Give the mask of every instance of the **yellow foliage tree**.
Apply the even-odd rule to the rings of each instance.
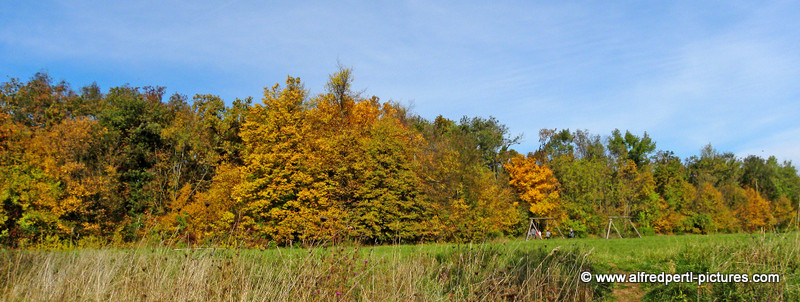
[[[27,214],[22,216],[21,224],[39,225],[36,229],[49,229],[56,235],[75,238],[87,235],[99,235],[102,213],[93,210],[109,192],[111,177],[107,172],[108,168],[101,165],[92,166],[90,161],[84,160],[94,155],[97,142],[105,132],[105,128],[101,127],[97,121],[86,118],[67,119],[47,129],[43,128],[36,130],[28,143],[27,162],[42,172],[37,180],[34,191],[39,192],[32,200]]]
[[[740,217],[746,230],[751,231],[757,230],[760,228],[766,228],[770,227],[774,224],[775,220],[772,214],[769,201],[763,198],[758,192],[751,188],[747,188],[743,191],[747,201],[739,210]]]
[[[192,185],[187,184],[177,192],[176,197],[170,204],[171,211],[162,217],[163,223],[170,232],[185,231],[188,237],[197,240],[212,237],[227,239],[235,239],[237,235],[241,235],[238,231],[239,223],[242,219],[244,206],[232,198],[234,190],[242,181],[242,168],[228,163],[224,163],[217,167],[209,190],[197,192],[194,197],[190,196],[193,190]]]
[[[781,226],[788,226],[796,216],[793,216],[796,214],[795,210],[792,206],[791,202],[786,196],[782,196],[773,202],[772,206],[775,219],[777,224]]]
[[[509,184],[516,190],[519,195],[520,200],[524,201],[530,204],[529,210],[533,213],[539,215],[552,215],[559,205],[558,203],[559,197],[558,182],[553,173],[547,166],[537,164],[534,158],[530,156],[526,157],[519,155],[512,159],[504,166],[510,177]]]
[[[695,206],[695,211],[702,213],[708,213],[712,221],[712,225],[710,231],[731,231],[737,228],[737,222],[733,214],[725,204],[721,192],[711,184],[707,182],[703,182],[697,189],[697,196]]]
[[[306,119],[307,115],[306,93],[298,78],[288,77],[285,89],[276,84],[272,89],[266,89],[262,105],[256,105],[252,107],[240,134],[245,144],[243,155],[244,167],[244,180],[235,189],[233,194],[236,202],[243,204],[245,213],[241,223],[242,227],[255,231],[260,237],[280,243],[285,243],[296,240],[328,239],[339,227],[341,212],[329,197],[333,187],[314,167],[316,162],[310,138],[313,131]]]

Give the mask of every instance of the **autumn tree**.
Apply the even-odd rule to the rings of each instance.
[[[331,184],[330,199],[345,213],[344,234],[355,240],[369,242],[406,241],[424,238],[429,228],[422,226],[431,212],[420,189],[418,173],[419,167],[415,159],[422,137],[409,127],[407,112],[400,105],[389,102],[383,103],[376,97],[364,98],[358,93],[351,90],[353,78],[349,69],[342,68],[332,74],[326,87],[327,91],[311,100],[312,107],[308,112],[308,121],[316,131],[309,134],[308,139],[313,142],[314,149],[309,152],[310,165],[316,175],[322,175],[321,179]]]
[[[382,242],[419,239],[424,232],[421,222],[427,219],[428,210],[423,194],[419,188],[418,167],[414,159],[416,148],[421,138],[409,129],[391,114],[397,110],[394,105],[386,104],[380,117],[370,128],[370,135],[358,142],[364,156],[354,164],[355,180],[359,184],[347,209],[352,230],[351,235],[371,241]]]
[[[511,159],[504,167],[508,171],[510,178],[510,185],[515,189],[518,194],[520,199],[528,204],[530,212],[536,215],[545,216],[556,214],[559,206],[559,197],[558,182],[550,169],[543,165],[537,164],[534,158],[530,155],[526,157],[520,155]]]
[[[31,136],[31,131],[21,124],[14,122],[12,116],[6,113],[0,113],[0,240],[7,245],[15,245],[24,235],[19,221],[39,194],[37,190],[31,193],[31,189],[36,189],[35,183],[42,173],[25,161],[25,150]]]
[[[69,105],[77,96],[66,82],[53,83],[53,79],[47,73],[38,72],[25,84],[14,78],[3,85],[2,107],[5,112],[11,116],[11,120],[27,127],[41,128],[51,126],[58,123],[63,119],[72,116],[68,110]]]
[[[654,190],[660,197],[660,204],[656,210],[657,216],[653,223],[655,230],[661,233],[671,233],[677,231],[681,223],[684,219],[684,214],[687,210],[693,197],[692,193],[694,187],[687,179],[687,171],[681,160],[670,151],[659,151],[655,156],[653,172],[655,184]]]
[[[242,113],[237,111],[249,106],[249,100],[235,100],[232,107],[227,107],[220,97],[209,95],[196,95],[189,106],[184,96],[174,95],[167,105],[171,122],[161,133],[166,146],[158,151],[158,163],[153,167],[157,176],[153,179],[158,185],[166,212],[161,216],[161,223],[171,229],[190,232],[187,237],[197,239],[209,231],[209,224],[214,212],[200,211],[204,208],[214,208],[219,210],[217,203],[225,203],[221,196],[216,200],[205,198],[198,198],[201,194],[211,189],[213,179],[219,166],[242,163],[239,157],[242,147],[238,133],[244,118]],[[229,194],[226,199],[231,199]]]
[[[682,160],[670,151],[655,152],[655,142],[648,136],[615,130],[603,138],[586,130],[544,129],[539,132],[540,147],[526,157],[511,148],[521,137],[510,135],[507,127],[493,117],[464,117],[453,121],[440,115],[431,121],[413,113],[401,105],[353,90],[353,71],[342,67],[330,76],[323,92],[311,97],[296,77],[266,89],[261,104],[252,106],[249,97],[227,103],[215,95],[174,95],[164,100],[164,87],[114,87],[105,92],[93,83],[74,92],[66,82],[58,82],[43,72],[24,82],[13,78],[0,85],[0,242],[8,246],[67,245],[98,239],[121,243],[152,235],[157,240],[259,244],[322,240],[346,240],[366,242],[469,241],[519,234],[528,226],[524,218],[534,215],[557,216],[563,226],[572,228],[581,236],[601,233],[610,215],[630,215],[643,233],[706,233],[790,227],[800,216],[800,176],[791,162],[751,155],[741,159],[707,145],[696,155]]]
[[[738,223],[733,212],[728,207],[723,199],[722,193],[709,182],[703,182],[697,189],[697,195],[694,201],[693,207],[694,217],[690,218],[693,223],[693,232],[698,233],[704,233],[724,231],[731,231],[738,228]]]
[[[106,210],[106,202],[110,195],[110,183],[115,175],[113,167],[102,161],[99,149],[105,130],[97,121],[86,118],[65,120],[46,131],[38,130],[30,143],[29,151],[36,157],[29,159],[52,179],[56,181],[59,194],[51,204],[42,204],[41,210],[46,211],[53,215],[62,234],[77,238],[82,235],[101,235],[101,227],[109,227]]]
[[[333,188],[332,184],[314,173],[314,169],[310,164],[316,161],[311,156],[308,137],[312,130],[306,120],[307,112],[307,93],[298,78],[289,77],[284,88],[278,85],[266,90],[263,103],[252,107],[242,128],[241,135],[245,146],[242,156],[244,164],[244,179],[233,194],[236,201],[245,205],[245,215],[242,219],[242,225],[254,231],[260,237],[281,243],[297,240],[323,239],[330,236],[338,230],[342,212],[330,198],[330,192]]]
[[[521,220],[521,214],[508,181],[508,174],[500,168],[492,168],[491,158],[502,158],[502,144],[497,148],[480,148],[482,140],[479,131],[503,131],[504,127],[472,127],[473,123],[470,119],[462,119],[460,124],[439,116],[431,123],[423,123],[415,127],[422,128],[425,143],[421,148],[419,158],[422,162],[421,178],[426,195],[430,198],[434,214],[433,221],[440,225],[439,236],[447,239],[464,241],[475,240],[506,234],[513,231]],[[498,153],[497,155],[485,156],[489,151]],[[505,137],[503,141],[512,142],[511,138]],[[488,135],[485,137],[497,137],[497,135]]]
[[[45,240],[52,242],[78,239],[84,236],[102,236],[102,225],[108,225],[105,207],[110,193],[108,189],[114,170],[103,161],[101,148],[105,130],[97,121],[89,117],[77,116],[69,110],[79,97],[63,82],[54,86],[47,75],[37,74],[30,82],[24,85],[14,81],[6,86],[2,99],[2,107],[10,113],[2,113],[3,140],[6,144],[2,149],[4,179],[0,187],[0,197],[3,201],[2,219],[4,224],[4,232],[10,239],[35,243]]]
[[[769,202],[761,196],[758,192],[751,188],[743,189],[746,202],[739,210],[738,214],[746,231],[764,230],[773,226],[775,222]]]

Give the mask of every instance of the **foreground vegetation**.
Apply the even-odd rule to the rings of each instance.
[[[125,249],[109,248],[61,251],[25,250],[0,250],[0,297],[8,301],[234,301],[408,301],[487,301],[510,300],[537,301],[796,301],[800,298],[800,233],[772,234],[653,236],[637,239],[559,239],[532,241],[499,241],[483,244],[443,244],[376,246],[343,246],[304,248],[276,248],[263,250],[198,248],[172,248],[143,244]],[[586,270],[596,273],[610,273],[643,271],[653,273],[664,272],[780,273],[782,282],[773,284],[619,284],[582,283],[577,275]]]

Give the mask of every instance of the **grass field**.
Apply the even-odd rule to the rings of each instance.
[[[436,244],[363,247],[347,246],[258,250],[186,249],[146,246],[124,249],[96,249],[61,251],[0,250],[0,297],[6,301],[350,301],[496,301],[501,300],[548,301],[800,301],[800,233],[782,234],[754,234],[655,236],[638,239],[601,239],[503,240],[482,244]],[[651,273],[715,272],[728,273],[779,273],[783,279],[778,283],[672,284],[582,283],[578,274],[587,270],[596,273],[628,273],[640,271]]]

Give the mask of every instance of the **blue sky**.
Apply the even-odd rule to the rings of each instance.
[[[519,2],[340,1],[332,2],[192,1],[3,1],[0,5],[0,75],[5,82],[11,77],[26,79],[43,69],[57,80],[67,80],[75,89],[95,81],[104,89],[125,84],[167,86],[169,94],[217,94],[229,101],[250,96],[260,100],[264,87],[285,80],[287,75],[299,76],[312,93],[322,92],[328,74],[336,70],[337,61],[355,71],[355,89],[413,106],[415,112],[429,119],[441,114],[454,120],[466,116],[495,116],[516,134],[524,132],[524,141],[514,148],[525,153],[538,147],[539,128],[584,129],[606,136],[615,128],[641,134],[646,130],[660,149],[671,150],[681,157],[699,154],[700,148],[709,142],[717,149],[743,156],[753,154],[800,162],[800,5],[796,2],[774,2],[694,1],[659,3],[649,1]]]

